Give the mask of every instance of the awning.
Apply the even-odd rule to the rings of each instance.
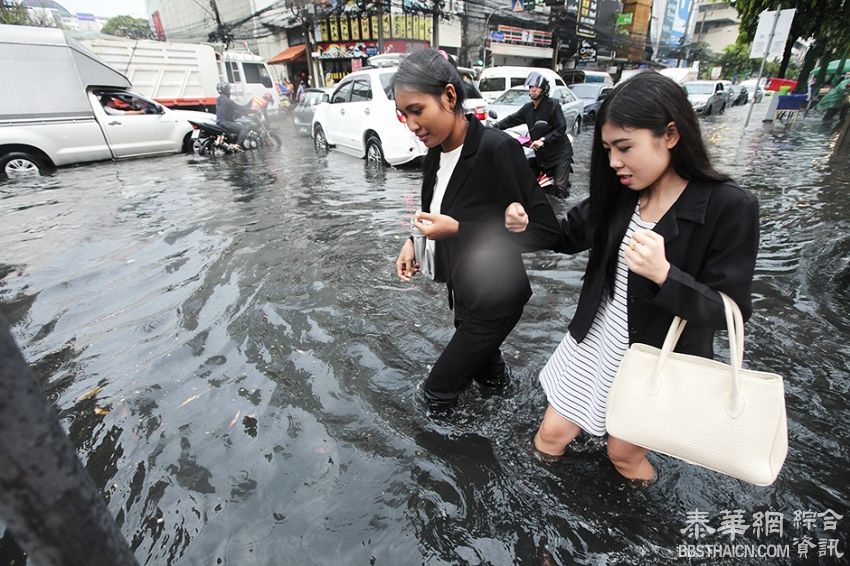
[[[305,44],[290,47],[284,50],[265,62],[268,64],[282,64],[291,62],[299,58],[305,58]]]

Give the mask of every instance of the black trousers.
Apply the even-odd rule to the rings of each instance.
[[[557,196],[564,197],[569,196],[571,185],[569,178],[571,173],[572,151],[570,147],[568,151],[564,151],[554,166],[545,167],[540,164],[538,159],[534,158],[530,160],[530,165],[537,175],[542,171],[554,179],[554,183],[553,191]]]
[[[500,349],[502,343],[520,319],[523,311],[523,306],[507,317],[493,320],[482,320],[466,316],[455,319],[455,332],[448,344],[434,365],[424,384],[424,393],[426,400],[452,404],[466,387],[474,380],[485,384],[501,382],[504,378],[506,370]]]

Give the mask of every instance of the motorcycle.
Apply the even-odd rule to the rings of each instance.
[[[263,119],[255,113],[239,119],[239,122],[243,124],[243,139],[239,143],[237,135],[226,130],[217,124],[188,120],[193,128],[192,136],[194,152],[202,156],[227,154],[240,152],[249,149],[255,149],[262,146],[279,147],[282,143],[280,137],[275,132],[271,131]]]
[[[539,138],[548,128],[548,122],[544,120],[537,120],[533,126],[531,131],[521,134],[512,129],[503,130],[513,137],[523,148],[526,159],[530,167],[537,177],[538,184],[541,188],[550,187],[555,184],[554,178],[536,164],[536,157],[535,150],[531,148],[532,138]],[[497,118],[496,113],[490,109],[489,116],[494,123]],[[573,139],[570,135],[570,143]]]

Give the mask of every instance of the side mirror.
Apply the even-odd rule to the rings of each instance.
[[[607,91],[600,93],[598,97],[598,100],[601,101],[605,100],[608,96],[610,91]]]
[[[492,109],[488,111],[488,117],[495,120],[499,118],[497,118],[497,113],[493,110]]]
[[[322,94],[321,102],[330,102],[330,98],[329,94],[325,93]]]

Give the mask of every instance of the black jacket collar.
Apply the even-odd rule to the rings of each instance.
[[[465,136],[460,158],[453,172],[442,201],[442,210],[448,210],[457,193],[470,171],[474,162],[473,157],[478,151],[485,128],[478,119],[473,116],[468,116],[469,126]],[[424,173],[423,198],[422,205],[423,209],[429,208],[433,193],[436,176],[440,161],[439,157],[443,149],[439,146],[430,149],[426,161],[426,169]],[[442,211],[429,211],[434,214]]]

